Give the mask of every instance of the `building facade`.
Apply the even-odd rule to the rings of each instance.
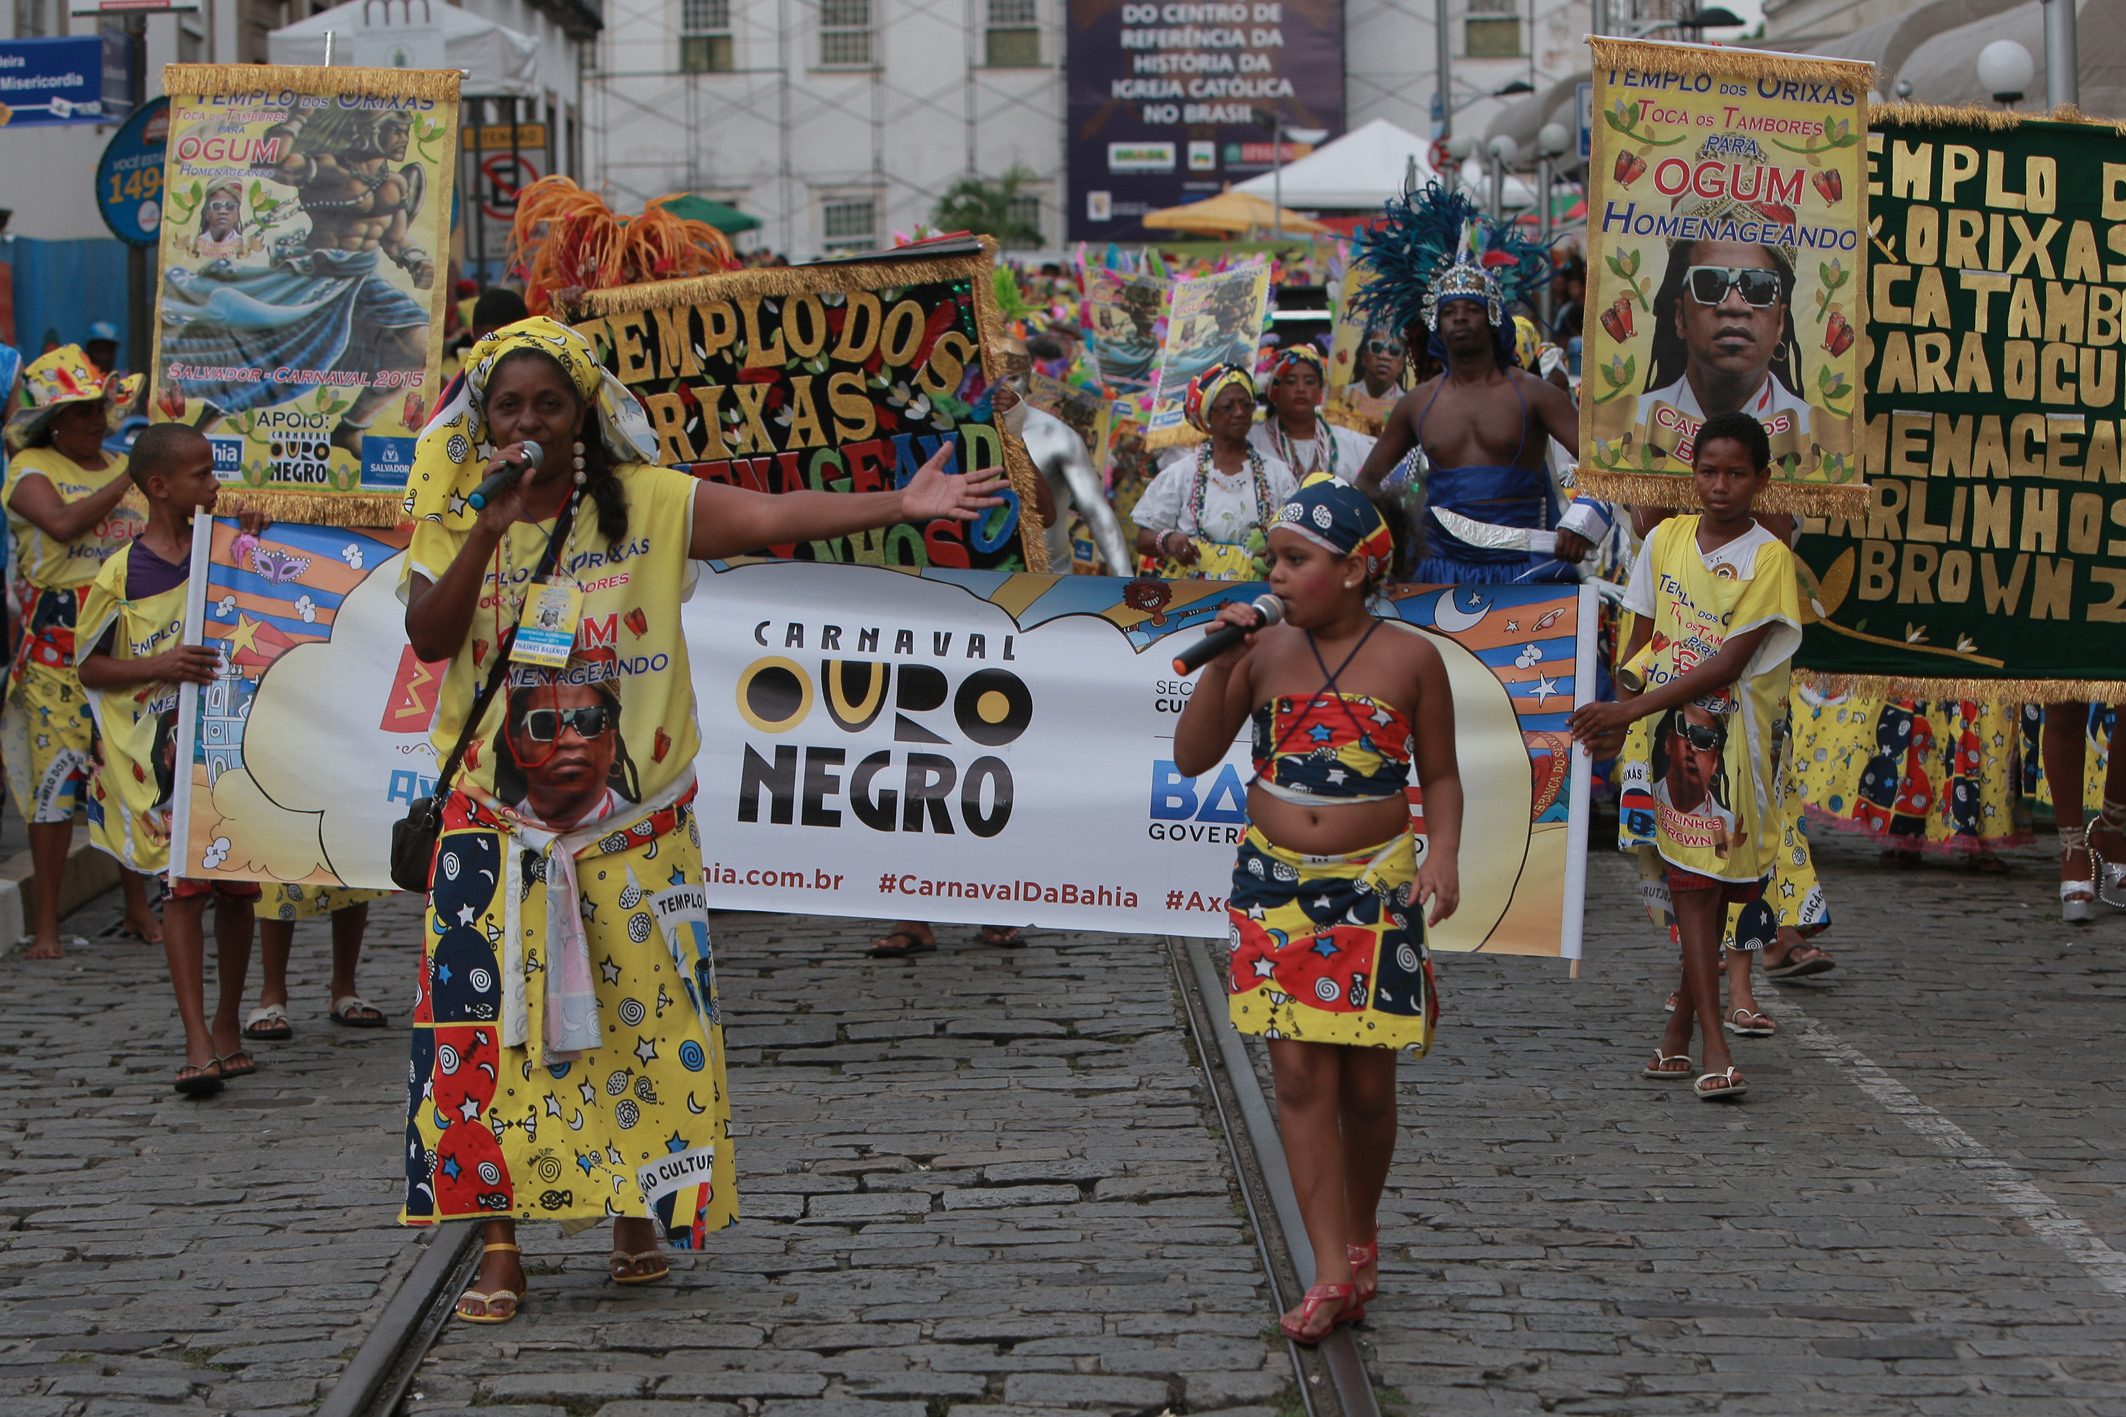
[[[585,89],[585,169],[622,211],[665,193],[692,192],[734,205],[765,223],[740,244],[805,258],[890,245],[894,235],[930,221],[947,187],[965,175],[997,180],[1016,167],[1031,177],[1020,190],[1021,214],[1044,233],[1039,253],[1063,249],[1067,203],[1064,63],[1068,52],[1064,0],[611,0]],[[1478,132],[1505,100],[1491,96],[1515,80],[1540,89],[1583,68],[1588,0],[1447,0],[1446,5],[1345,0],[1345,113],[1349,127],[1382,117],[1419,134],[1433,132],[1437,18],[1445,13],[1450,37],[1454,129]]]

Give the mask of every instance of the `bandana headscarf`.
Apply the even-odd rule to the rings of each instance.
[[[96,369],[79,345],[67,345],[45,354],[22,370],[24,405],[12,411],[5,427],[6,447],[18,452],[43,432],[64,408],[72,404],[111,398],[106,423],[115,429],[144,383],[144,375],[108,376]]]
[[[612,464],[655,461],[658,443],[638,400],[614,375],[599,364],[589,340],[575,330],[543,315],[511,324],[479,341],[466,357],[464,377],[454,398],[433,416],[420,435],[404,510],[415,519],[439,519],[454,527],[469,522],[475,514],[464,500],[485,475],[482,450],[488,439],[485,412],[487,388],[494,371],[506,357],[522,350],[536,350],[556,361],[584,403],[594,404],[605,454]],[[566,456],[566,449],[546,449],[547,457]]]
[[[1292,499],[1281,507],[1275,526],[1300,535],[1340,557],[1362,551],[1369,579],[1383,575],[1392,563],[1392,541],[1388,527],[1377,508],[1362,492],[1327,473],[1317,472],[1307,478]]]
[[[1199,432],[1209,434],[1208,420],[1210,409],[1222,392],[1229,386],[1237,384],[1246,390],[1251,400],[1257,396],[1257,387],[1251,374],[1240,366],[1228,363],[1213,363],[1188,383],[1183,399],[1183,410],[1186,421]]]
[[[1294,370],[1295,366],[1312,368],[1325,387],[1327,382],[1327,362],[1318,348],[1311,344],[1300,344],[1281,348],[1275,352],[1271,368],[1271,379],[1273,383],[1284,378]]]

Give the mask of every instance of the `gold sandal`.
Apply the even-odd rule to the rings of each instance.
[[[631,1253],[614,1250],[609,1258],[609,1276],[615,1284],[636,1285],[658,1282],[669,1277],[670,1269],[660,1250],[653,1247],[650,1251]],[[656,1271],[645,1274],[633,1273],[637,1266],[652,1260],[659,1262]]]
[[[514,1319],[520,1311],[523,1297],[520,1293],[506,1289],[485,1292],[468,1289],[461,1294],[454,1309],[455,1316],[463,1321],[484,1324],[501,1324]],[[522,1254],[521,1246],[511,1243],[491,1243],[483,1245],[481,1253],[504,1252]],[[467,1300],[478,1301],[484,1312],[477,1314],[467,1313],[463,1307]],[[509,1312],[498,1315],[491,1311],[497,1301],[508,1301]]]

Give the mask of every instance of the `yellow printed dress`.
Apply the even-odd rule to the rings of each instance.
[[[2018,751],[2016,706],[1961,700],[1889,700],[1846,694],[1824,695],[1801,685],[1795,694],[1793,772],[1812,822],[1861,835],[1895,851],[1973,857],[2028,843],[2032,838],[2015,809]]]
[[[616,470],[629,511],[626,539],[608,542],[586,503],[559,556],[558,569],[586,591],[577,642],[566,669],[515,668],[476,729],[445,814],[433,871],[416,1005],[406,1136],[406,1223],[474,1217],[557,1220],[573,1228],[609,1216],[658,1219],[672,1246],[691,1249],[736,1218],[736,1173],[728,1133],[729,1106],[694,802],[695,704],[679,613],[696,571],[687,558],[695,481],[671,470],[629,463]],[[504,632],[514,625],[552,523],[516,525],[486,567],[475,625],[446,673],[433,740],[439,760],[450,752]],[[471,514],[437,509],[417,522],[408,569],[434,581],[464,545]],[[560,809],[548,766],[569,753],[603,766],[602,784]]]
[[[1229,900],[1229,1017],[1238,1032],[1271,1038],[1427,1052],[1438,1009],[1420,905],[1410,900],[1416,865],[1415,837],[1409,829],[1374,847],[1344,855],[1312,856],[1280,847],[1251,826],[1237,854]],[[1366,800],[1404,793],[1413,753],[1411,724],[1395,707],[1366,696],[1324,692],[1309,699],[1281,697],[1258,708],[1254,717],[1257,785],[1284,799],[1324,802]]]
[[[264,921],[295,922],[333,914],[340,910],[386,898],[396,893],[384,890],[348,888],[343,886],[280,884],[265,890],[254,908],[255,918]]]
[[[84,692],[101,739],[101,764],[88,787],[87,812],[92,843],[133,871],[153,875],[167,870],[171,835],[170,809],[177,773],[177,725],[180,685],[173,681],[152,681],[109,690]],[[109,557],[79,605],[78,640],[80,658],[92,653],[106,632],[116,629],[110,654],[120,662],[149,658],[174,647],[182,641],[187,586],[182,582],[161,592],[134,598],[127,590],[132,557],[123,553]]]
[[[1784,836],[1782,762],[1787,731],[1790,662],[1801,636],[1793,557],[1782,541],[1757,526],[1708,553],[1697,547],[1698,515],[1664,520],[1642,546],[1625,599],[1625,608],[1652,621],[1650,644],[1633,666],[1650,690],[1672,681],[1719,652],[1729,638],[1763,626],[1770,629],[1738,681],[1633,726],[1619,760],[1620,845],[1629,848],[1651,843],[1669,867],[1733,884],[1760,881],[1773,871]]]
[[[56,542],[12,508],[21,480],[34,473],[47,478],[65,502],[76,502],[126,475],[127,459],[107,454],[105,467],[86,470],[51,446],[22,450],[11,459],[0,491],[13,541],[14,565],[22,603],[22,638],[9,672],[4,708],[0,706],[0,748],[16,807],[26,821],[37,823],[69,822],[83,798],[95,756],[93,714],[76,672],[76,628],[80,594],[92,584],[107,561],[126,548],[145,526],[142,516],[121,504],[81,538],[69,543]]]

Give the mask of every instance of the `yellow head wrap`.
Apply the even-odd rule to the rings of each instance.
[[[530,349],[554,359],[585,404],[594,404],[606,458],[614,464],[655,460],[658,443],[638,400],[617,378],[599,364],[592,346],[582,333],[542,315],[504,327],[475,344],[466,359],[464,376],[456,395],[434,415],[421,433],[404,507],[411,518],[442,520],[453,528],[468,524],[475,514],[464,502],[483,477],[488,433],[485,418],[486,391],[494,371],[507,356]]]

